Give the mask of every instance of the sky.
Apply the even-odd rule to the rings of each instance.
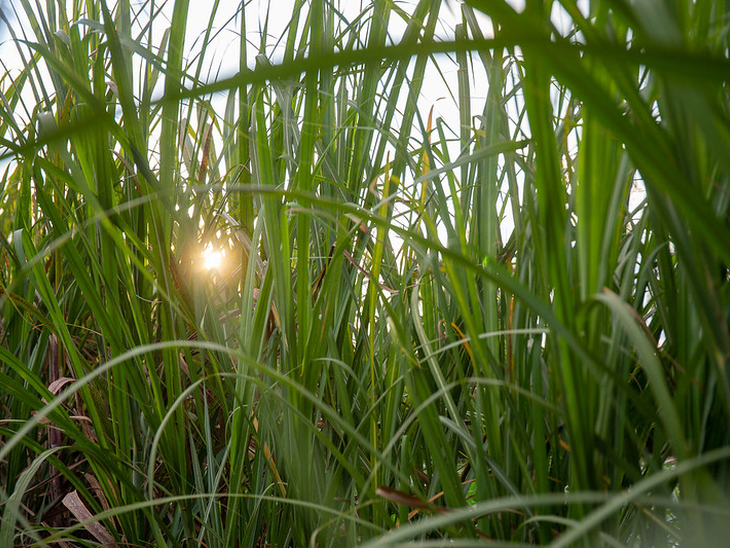
[[[212,81],[235,74],[239,69],[240,15],[241,0],[220,0],[214,20],[210,20],[212,1],[190,1],[185,49],[187,61],[194,63],[204,45],[207,49],[207,59],[202,79]],[[260,34],[267,24],[269,46],[267,55],[274,64],[281,59],[281,48],[273,47],[286,28],[295,0],[245,0],[247,32],[246,38],[250,44],[247,65],[253,67],[260,40]],[[453,125],[458,127],[458,111],[455,103],[450,97],[449,88],[456,89],[457,68],[455,64],[444,62],[443,55],[439,62],[447,84],[435,70],[430,70],[428,85],[424,86],[421,98],[424,112],[433,107],[435,116],[456,121]],[[453,36],[453,28],[460,18],[458,0],[445,0],[441,10],[437,37],[446,38]],[[7,37],[0,46],[0,59],[10,71],[21,65],[15,48]],[[487,83],[485,77],[476,74],[472,89],[485,91],[473,96],[472,112],[481,112],[486,96]],[[370,3],[363,0],[345,0],[340,3],[344,17],[355,18]],[[131,0],[132,8],[140,12],[140,19],[144,21],[149,18],[150,0]],[[397,42],[406,25],[396,17],[392,17],[390,28],[393,42]],[[170,0],[166,2],[152,2],[160,10],[162,18],[171,19],[174,2]],[[166,25],[156,23],[152,43],[159,44]],[[556,3],[554,19],[558,23],[567,16]],[[28,21],[15,21],[14,27],[19,34]],[[509,0],[518,10],[523,8],[525,0]],[[204,44],[206,31],[210,25],[213,30],[210,39]],[[413,0],[397,3],[406,7],[414,5]],[[18,9],[22,0],[15,0],[10,6]],[[582,0],[578,3],[585,11],[587,0]],[[8,9],[11,17],[14,9]],[[271,11],[272,17],[265,17]]]
[[[220,0],[215,17],[211,23],[209,10],[214,2],[200,1],[190,1],[185,49],[187,61],[194,63],[203,46],[207,47],[207,59],[202,79],[212,81],[235,74],[239,69],[240,18],[238,14],[241,4],[241,0]],[[294,4],[294,0],[247,0],[245,4],[247,31],[247,39],[250,44],[247,65],[252,68],[264,25],[268,26],[268,57],[274,64],[281,59],[281,48],[273,47],[285,30]],[[435,107],[435,115],[458,120],[458,114],[453,103],[449,104],[446,99],[449,95],[447,87],[434,71],[433,77],[423,91],[422,104]],[[452,36],[459,8],[456,0],[444,0],[437,34],[443,37]],[[22,65],[16,49],[8,35],[0,36],[0,60],[8,71],[18,70]],[[21,12],[21,0],[15,0],[7,11],[16,32],[20,35],[28,26],[27,20],[13,18],[14,12]],[[355,18],[369,2],[346,0],[340,3],[345,17]],[[141,20],[145,20],[149,15],[150,0],[131,0],[133,9],[140,10]],[[397,42],[406,24],[393,17],[390,30],[393,41]],[[166,2],[156,2],[155,6],[161,6],[162,17],[171,20],[173,0]],[[456,65],[449,67],[447,62],[443,66],[453,88],[456,81]],[[152,44],[159,44],[166,25],[156,24]],[[212,26],[213,32],[208,42],[204,44],[206,28]],[[399,2],[399,5],[412,5],[414,2]],[[484,97],[475,96],[475,101],[483,101]],[[482,109],[475,105],[474,111],[478,113]],[[270,9],[273,16],[265,19]],[[477,85],[477,89],[486,87]]]
[[[185,60],[195,66],[202,48],[206,46],[207,58],[202,80],[211,81],[236,74],[239,67],[240,35],[240,0],[220,0],[215,16],[211,22],[210,13],[212,2],[192,0],[190,4],[185,49]],[[245,4],[247,39],[250,45],[247,65],[253,67],[263,28],[267,26],[268,41],[267,57],[276,64],[281,58],[281,49],[274,46],[284,33],[294,4],[294,0],[247,0]],[[432,68],[427,73],[428,82],[423,88],[420,99],[420,110],[425,117],[432,107],[435,117],[442,117],[451,128],[459,128],[459,111],[451,90],[457,90],[457,66],[442,55],[438,62],[441,73]],[[460,20],[460,8],[457,0],[445,0],[441,10],[437,35],[442,38],[452,37],[454,25]],[[485,74],[472,73],[472,112],[476,115],[482,112],[488,87]],[[7,35],[0,38],[0,61],[11,71],[19,62],[14,46]],[[369,2],[345,0],[340,3],[345,18],[356,18]],[[570,24],[570,19],[556,1],[552,17],[559,29]],[[132,8],[139,11],[141,22],[149,18],[150,0],[131,0]],[[390,30],[393,42],[397,44],[406,22],[398,22],[394,16]],[[155,6],[162,6],[160,17],[170,19],[173,0],[166,2],[155,2]],[[159,44],[166,26],[159,21],[151,43]],[[221,96],[213,98],[214,107],[223,111],[225,98]],[[524,0],[509,0],[518,11],[524,8]],[[580,0],[578,6],[586,14],[588,0]],[[503,228],[503,237],[511,231],[508,221]],[[25,23],[16,21],[14,27],[18,33]],[[213,31],[205,43],[205,34],[209,26]],[[402,6],[414,5],[414,2],[398,2]],[[459,150],[453,150],[450,155],[456,157]],[[9,7],[5,12],[12,12],[13,3]],[[15,0],[16,8],[20,0]],[[273,16],[265,18],[269,12]],[[490,29],[486,23],[483,28]]]

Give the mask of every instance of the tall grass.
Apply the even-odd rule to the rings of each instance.
[[[591,2],[586,13],[573,1],[529,2],[521,12],[501,0],[460,3],[448,39],[440,26],[455,6],[424,0],[407,5],[376,0],[354,13],[342,2],[296,0],[283,35],[272,37],[268,24],[283,15],[274,5],[257,19],[240,9],[234,22],[240,38],[259,27],[258,41],[234,40],[237,74],[210,78],[220,4],[211,2],[208,28],[201,37],[187,35],[193,3],[14,2],[28,26],[9,28],[23,66],[1,77],[0,136],[5,161],[0,186],[1,277],[0,370],[0,545],[211,546],[473,545],[506,543],[602,546],[711,546],[730,533],[730,328],[728,23],[724,2]],[[420,95],[443,75],[455,115],[436,116]],[[223,250],[225,262],[215,271],[201,268],[205,246]]]

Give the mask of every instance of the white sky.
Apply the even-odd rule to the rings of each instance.
[[[207,57],[201,77],[206,82],[235,74],[239,67],[240,35],[240,0],[220,0],[211,26],[210,13],[213,2],[194,0],[190,2],[185,49],[187,62],[196,67],[208,27],[213,31],[206,45]],[[254,58],[258,51],[264,24],[268,24],[267,55],[274,63],[280,59],[281,50],[274,47],[287,28],[294,4],[294,0],[249,0],[245,2],[248,48],[248,66],[253,68]],[[454,97],[457,91],[457,65],[447,62],[444,54],[439,59],[440,74],[431,66],[426,75],[427,83],[422,87],[419,111],[425,119],[430,109],[434,108],[434,118],[441,117],[451,129],[459,130],[459,110]],[[460,8],[457,0],[446,0],[440,11],[438,34],[441,38],[452,38],[454,25],[460,20]],[[472,73],[472,116],[481,115],[486,97],[487,83],[484,73]],[[172,0],[157,2],[162,12],[154,26],[153,44],[158,46],[166,26],[161,18],[171,19]],[[369,2],[344,0],[340,3],[344,17],[355,19]],[[0,48],[0,60],[11,68],[19,63],[14,44],[6,42]],[[570,26],[570,18],[556,2],[553,11],[553,19],[559,29]],[[133,10],[139,10],[142,23],[149,19],[149,0],[132,0]],[[397,42],[406,24],[393,15],[390,28],[393,41]],[[212,99],[217,112],[223,112],[225,98],[221,95]],[[519,11],[524,7],[524,0],[509,0]],[[503,238],[512,230],[508,219],[503,228]],[[588,0],[579,0],[579,7],[586,14]],[[414,2],[398,2],[407,12]],[[458,155],[458,143],[451,152],[452,161]],[[267,22],[265,18],[267,13],[272,13]],[[480,64],[474,63],[477,70]]]
[[[240,14],[241,0],[220,0],[211,26],[210,13],[214,2],[194,0],[190,3],[185,49],[187,62],[197,66],[196,56],[200,53],[208,26],[214,29],[207,44],[207,57],[201,76],[202,80],[211,81],[235,74],[239,67],[240,35]],[[245,0],[248,48],[248,66],[253,67],[264,24],[268,24],[267,55],[274,63],[280,59],[281,50],[273,47],[286,30],[294,4],[294,0]],[[455,64],[444,62],[446,56],[442,54],[439,63],[447,82],[434,70],[427,72],[428,84],[423,86],[421,95],[422,111],[425,115],[432,106],[436,117],[442,117],[450,127],[459,128],[458,108],[451,96],[450,88],[455,94],[457,69]],[[457,0],[445,0],[440,12],[438,36],[442,38],[452,37],[455,23],[460,19],[460,8]],[[473,95],[472,114],[481,114],[486,96],[487,82],[483,74],[475,73],[473,77]],[[21,66],[15,46],[7,40],[0,48],[0,60],[10,68]],[[351,19],[357,17],[370,4],[365,1],[344,0],[340,3],[343,15]],[[142,22],[149,18],[149,0],[131,0],[133,10],[139,10]],[[406,24],[393,15],[390,28],[395,43]],[[169,21],[174,1],[156,2],[156,6],[161,9],[160,17]],[[153,45],[158,45],[165,29],[162,19],[154,24],[155,34],[152,39]],[[554,10],[554,20],[558,23],[563,21],[569,25],[570,19],[557,4]],[[522,9],[525,0],[509,0],[518,9]],[[399,2],[399,6],[409,9],[415,2]],[[27,21],[21,21],[16,27],[16,32],[27,26]],[[586,11],[587,0],[582,0],[578,4]],[[266,13],[272,13],[266,21]]]

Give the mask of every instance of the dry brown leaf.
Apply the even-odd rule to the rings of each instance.
[[[87,481],[92,493],[97,497],[104,511],[108,511],[110,509],[110,505],[99,480],[93,475],[89,473],[84,473],[84,476]],[[119,526],[119,521],[113,516],[111,520],[118,529]],[[114,489],[107,478],[106,483],[114,494]]]
[[[52,394],[57,395],[65,385],[73,382],[77,379],[69,377],[60,377],[51,383],[48,387],[48,389]]]
[[[99,501],[102,507],[105,511],[110,509],[110,506],[100,483],[97,478],[93,475],[85,472],[84,476],[88,483],[90,487],[92,492],[96,497]]]
[[[376,489],[376,494],[392,502],[414,508],[422,510],[434,511],[443,513],[447,510],[430,504],[414,496],[399,490],[386,486],[382,485]]]
[[[282,479],[278,471],[276,464],[268,446],[267,442],[263,442],[263,448],[264,454],[277,480],[278,485],[281,491],[283,496],[286,497],[286,485]],[[259,430],[257,417],[253,416],[253,425],[256,432],[258,435]]]
[[[79,496],[77,490],[67,493],[62,501],[64,505],[74,516],[80,523],[92,519],[93,516]],[[105,547],[109,547],[118,548],[118,544],[102,524],[98,522],[90,522],[83,527],[98,541]]]

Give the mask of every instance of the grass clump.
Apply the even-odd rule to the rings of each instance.
[[[485,542],[596,546],[713,545],[728,533],[730,470],[729,202],[728,21],[719,2],[530,2],[520,11],[501,1],[395,3],[377,0],[356,10],[334,1],[293,2],[289,22],[278,37],[268,28],[282,13],[239,9],[225,25],[225,5],[213,3],[201,36],[191,34],[192,3],[14,2],[25,27],[9,27],[21,64],[0,78],[0,139],[4,160],[0,191],[0,387],[0,545],[213,546],[472,545]],[[229,76],[209,71],[218,39],[229,33],[224,55],[238,64]],[[422,97],[439,84],[448,98],[428,105]],[[213,251],[222,259],[213,270],[202,267]]]

